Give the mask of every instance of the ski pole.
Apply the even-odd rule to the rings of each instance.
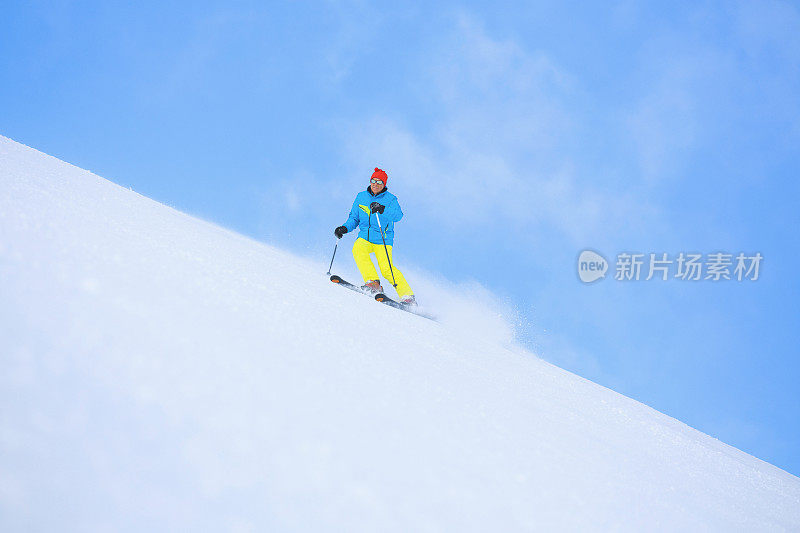
[[[331,275],[331,270],[335,256],[336,252],[338,248],[338,243],[339,239],[337,237],[333,254],[330,265],[328,270],[327,275]]]
[[[375,215],[378,223],[382,238],[384,247],[389,265],[393,283],[393,287],[397,288],[397,286],[393,272],[391,261],[391,259],[388,253],[388,249],[385,241],[384,232],[383,232],[378,213],[376,211]]]

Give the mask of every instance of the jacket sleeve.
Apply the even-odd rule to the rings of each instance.
[[[390,220],[388,221],[396,222],[402,219],[403,213],[396,197],[394,197],[390,203],[385,207],[383,215],[381,217]]]
[[[360,216],[361,211],[358,204],[358,199],[356,198],[353,203],[349,216],[347,220],[344,224],[348,231],[349,232],[353,231],[359,224]]]

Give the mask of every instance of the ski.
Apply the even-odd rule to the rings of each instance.
[[[420,311],[415,307],[408,306],[392,299],[383,293],[378,293],[373,296],[375,300],[390,306],[430,320],[437,321],[434,317]],[[353,284],[336,275],[330,275],[330,281],[341,286],[362,294],[368,295],[372,295],[372,293],[364,290],[359,286]]]
[[[436,319],[432,316],[422,312],[415,306],[410,306],[392,299],[383,293],[379,293],[374,296],[375,300],[390,306],[430,320],[436,321]]]
[[[367,295],[372,295],[372,293],[364,290],[359,286],[353,284],[345,280],[337,275],[330,275],[330,281],[334,283],[359,293]]]
[[[345,280],[337,275],[330,275],[330,281],[334,283],[359,293],[369,296],[373,296],[376,294],[370,290],[365,289],[360,286],[351,283]]]

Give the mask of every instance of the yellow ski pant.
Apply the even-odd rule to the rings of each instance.
[[[373,280],[380,280],[369,254],[375,254],[383,277],[391,283],[394,277],[397,293],[401,298],[406,296],[413,295],[413,291],[405,279],[392,260],[391,271],[387,257],[387,250],[390,260],[392,257],[392,245],[387,245],[385,251],[383,244],[374,244],[362,238],[358,238],[353,247],[353,255],[357,266],[365,282],[365,283]]]

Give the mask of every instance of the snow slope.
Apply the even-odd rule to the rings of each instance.
[[[735,530],[800,530],[800,480],[632,400],[555,367],[526,352],[503,345],[501,335],[435,323],[381,305],[330,283],[324,273],[327,267],[243,237],[181,213],[37,151],[0,136],[0,530],[495,531],[544,529]]]

